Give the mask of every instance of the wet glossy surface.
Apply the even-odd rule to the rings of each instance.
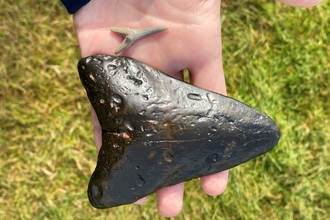
[[[228,169],[254,158],[272,149],[278,142],[280,135],[279,130],[274,121],[260,112],[238,101],[191,85],[167,76],[156,69],[130,58],[99,55],[82,59],[78,65],[80,77],[89,99],[97,114],[103,131],[102,138],[102,145],[98,157],[97,165],[91,177],[88,189],[89,200],[94,207],[105,208],[131,203],[164,187]]]

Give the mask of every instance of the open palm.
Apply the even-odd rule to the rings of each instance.
[[[119,27],[140,28],[158,26],[168,26],[168,30],[139,40],[127,50],[120,54],[134,58],[153,66],[165,73],[182,80],[182,70],[186,68],[189,70],[191,83],[200,87],[220,93],[226,94],[226,90],[222,64],[220,14],[220,0],[93,0],[87,5],[80,9],[74,16],[77,35],[82,57],[94,54],[101,54],[114,55],[114,51],[122,41],[122,37],[110,31],[110,27]],[[157,206],[160,213],[165,216],[173,216],[179,213],[182,207],[182,202],[184,182],[173,186],[164,188],[157,192]],[[217,195],[222,193],[226,187],[228,176],[228,170],[201,178],[201,184],[204,191],[210,195]],[[95,114],[92,110],[92,118],[94,129],[94,134],[97,150],[101,145],[101,130]],[[312,5],[314,1],[303,1]],[[290,0],[294,3],[298,1]]]

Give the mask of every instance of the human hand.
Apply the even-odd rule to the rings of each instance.
[[[220,22],[219,18],[220,10],[220,1],[215,0],[201,1],[130,1],[122,0],[118,1],[94,0],[77,12],[74,17],[82,57],[94,54],[113,54],[117,46],[122,42],[122,37],[110,31],[110,27],[117,26],[136,28],[159,26],[169,26],[168,30],[139,40],[127,50],[120,54],[134,58],[153,66],[168,74],[182,80],[182,71],[185,67],[190,71],[192,84],[224,94],[226,93],[224,77],[222,68],[221,53]],[[173,216],[181,212],[184,183],[173,186],[167,187],[157,192],[157,206],[160,213],[165,216]],[[228,170],[220,173],[201,178],[201,183],[205,192],[210,195],[218,195],[225,189],[228,177]],[[101,130],[95,114],[93,112],[93,121],[96,146],[99,150],[101,144]]]
[[[169,26],[167,31],[141,39],[127,50],[120,54],[134,58],[146,63],[178,79],[183,79],[182,70],[186,68],[189,70],[191,83],[197,86],[220,93],[226,94],[225,82],[222,65],[220,22],[220,0],[178,0],[174,1],[168,0],[156,1],[120,0],[92,0],[89,4],[79,10],[74,16],[78,40],[82,57],[94,54],[106,54],[113,55],[115,50],[122,40],[121,36],[109,31],[111,26],[137,28],[160,26]],[[182,207],[182,202],[184,182],[174,186],[163,188],[157,192],[157,208],[162,215],[170,217],[179,213]],[[228,170],[201,178],[201,184],[205,193],[213,196],[221,194],[225,189],[228,178]],[[94,135],[97,149],[99,150],[102,142],[101,129],[94,111],[92,111],[92,118],[94,129]],[[293,4],[302,1],[289,1]],[[309,5],[318,1],[309,1]],[[142,199],[137,203],[141,203],[146,199]]]

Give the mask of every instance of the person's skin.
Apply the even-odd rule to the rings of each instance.
[[[110,27],[121,27],[140,28],[158,26],[168,26],[168,30],[139,40],[128,49],[120,54],[134,58],[157,68],[163,72],[179,79],[183,79],[182,70],[186,68],[190,71],[190,82],[194,85],[226,95],[226,88],[222,64],[222,54],[220,16],[220,0],[94,0],[93,0],[74,14],[74,21],[82,57],[97,54],[114,55],[115,50],[122,40],[121,36],[110,32]],[[163,188],[157,192],[157,207],[160,214],[169,217],[177,215],[182,209],[184,182],[173,186]],[[213,196],[221,194],[226,188],[228,177],[228,170],[219,173],[200,178],[202,188],[206,194]],[[293,6],[308,7],[317,4],[323,0],[279,0],[282,2]],[[94,129],[94,137],[97,149],[101,148],[101,130],[95,114],[92,110],[92,121]],[[146,198],[144,198],[135,203],[143,203]]]

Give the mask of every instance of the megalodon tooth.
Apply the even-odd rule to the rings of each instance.
[[[96,168],[91,177],[88,187],[88,196],[91,204],[97,208],[107,208],[132,203],[164,187],[222,171],[237,166],[271,150],[277,143],[280,137],[280,132],[275,122],[268,116],[234,99],[194,86],[171,77],[148,65],[131,58],[105,55],[96,55],[81,59],[78,64],[79,75],[88,97],[98,117],[102,130],[102,146],[99,152]]]

